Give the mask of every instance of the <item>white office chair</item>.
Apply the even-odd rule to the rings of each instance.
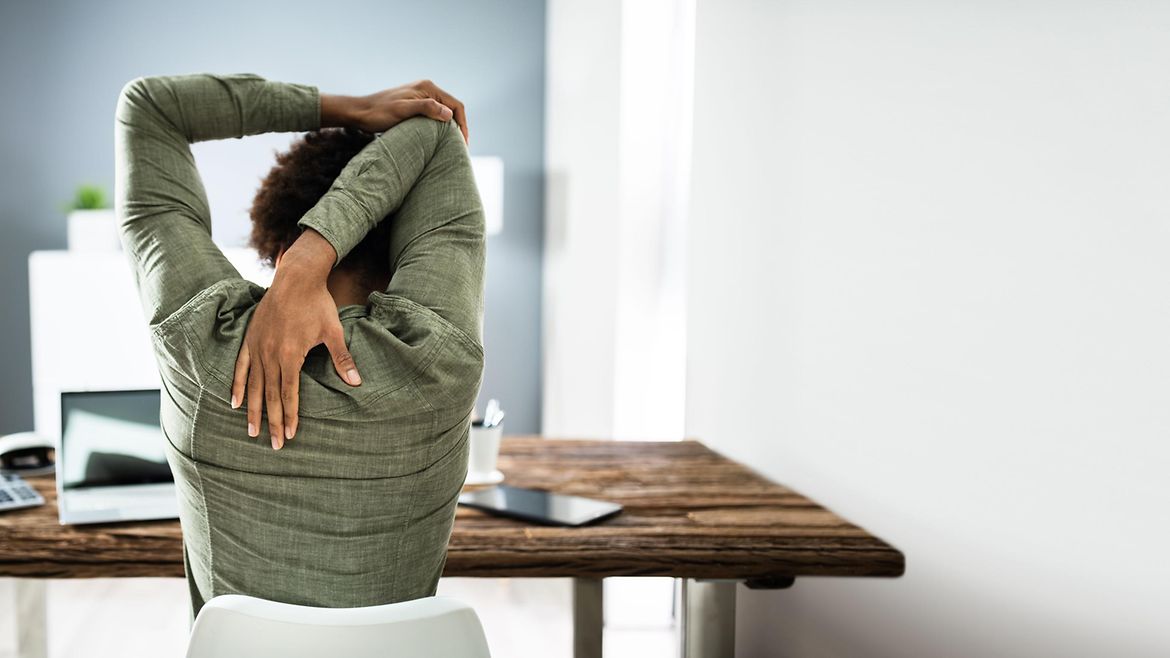
[[[348,658],[491,658],[480,620],[472,608],[465,603],[445,597],[429,597],[393,604],[355,608],[320,608],[275,602],[242,595],[224,595],[213,598],[203,606],[193,625],[186,658],[256,658],[260,656],[278,656],[282,658],[341,656]]]

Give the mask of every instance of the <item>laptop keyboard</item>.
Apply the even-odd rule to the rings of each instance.
[[[0,474],[0,511],[31,507],[44,504],[45,500],[40,494],[30,487],[24,479],[15,474]]]

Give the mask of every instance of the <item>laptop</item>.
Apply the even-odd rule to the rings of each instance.
[[[56,452],[56,479],[60,524],[80,524],[119,521],[178,518],[178,506],[174,480],[164,452],[164,439],[160,424],[160,390],[61,392],[61,436]]]

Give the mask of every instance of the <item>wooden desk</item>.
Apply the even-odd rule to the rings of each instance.
[[[566,577],[575,579],[575,656],[601,655],[601,579],[611,576],[667,576],[678,578],[683,604],[683,651],[687,656],[733,655],[735,583],[742,581],[749,587],[787,587],[799,576],[897,577],[904,572],[904,556],[887,543],[792,490],[772,482],[694,440],[678,442],[633,442],[548,440],[537,437],[507,437],[502,442],[499,466],[508,484],[611,500],[624,505],[622,514],[597,526],[571,529],[543,527],[459,508],[443,575],[463,577]],[[49,502],[44,506],[0,515],[0,576],[31,578],[120,577],[183,577],[181,534],[177,520],[74,526],[58,525],[54,481],[52,476],[28,479]]]

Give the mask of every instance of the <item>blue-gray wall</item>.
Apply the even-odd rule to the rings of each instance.
[[[544,93],[544,0],[428,0],[424,2],[227,2],[218,0],[189,3],[127,2],[0,2],[0,77],[5,102],[0,103],[0,310],[0,359],[5,371],[0,383],[0,434],[33,427],[26,257],[31,250],[65,248],[65,217],[59,206],[82,180],[113,188],[113,110],[121,85],[136,76],[204,72],[254,72],[271,79],[317,85],[324,93],[361,94],[428,77],[464,101],[468,108],[472,155],[498,155],[506,162],[505,232],[489,238],[485,323],[486,372],[479,405],[496,396],[508,412],[507,434],[535,432],[539,429]]]

